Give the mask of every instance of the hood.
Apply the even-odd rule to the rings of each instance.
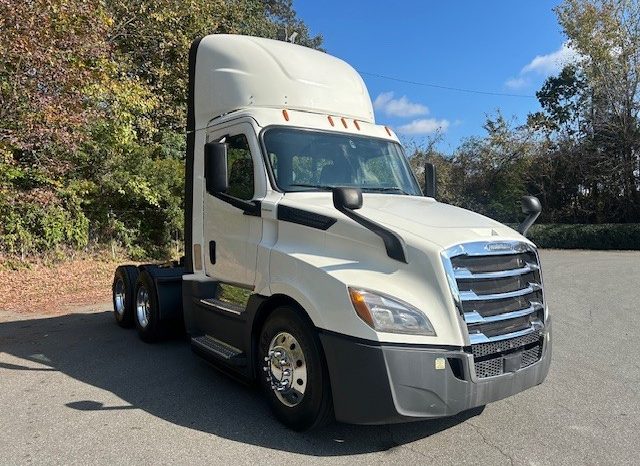
[[[512,229],[496,221],[465,209],[438,202],[431,198],[411,196],[370,193],[363,193],[363,207],[356,212],[394,231],[406,240],[408,234],[434,243],[443,248],[466,241],[486,240],[488,236],[523,240],[524,238]],[[282,201],[283,204],[333,217],[343,218],[345,217],[334,208],[331,193],[287,193]]]

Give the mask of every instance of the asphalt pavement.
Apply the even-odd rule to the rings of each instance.
[[[547,299],[553,320],[554,355],[551,370],[544,384],[489,406],[482,412],[472,412],[441,420],[389,426],[354,426],[335,423],[319,431],[301,434],[287,430],[274,419],[258,391],[232,380],[192,354],[187,341],[177,340],[151,345],[140,342],[134,330],[121,330],[113,321],[109,304],[60,317],[34,313],[28,317],[0,311],[0,464],[302,464],[313,463],[360,464],[639,464],[640,450],[640,252],[599,252],[546,250],[541,252]]]

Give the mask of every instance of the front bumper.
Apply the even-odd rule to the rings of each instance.
[[[543,345],[541,359],[530,366],[494,377],[479,379],[475,376],[473,354],[462,349],[419,346],[393,346],[364,341],[333,333],[321,332],[320,337],[324,350],[330,375],[335,414],[338,421],[357,424],[385,424],[449,416],[511,396],[543,382],[549,370],[551,359],[551,329],[549,321],[543,335]],[[436,361],[439,357],[445,360],[444,369],[436,369]]]

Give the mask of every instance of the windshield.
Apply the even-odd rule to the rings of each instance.
[[[334,187],[359,187],[364,192],[378,192],[396,194],[421,195],[420,189],[415,179],[400,145],[393,141],[352,135],[286,128],[271,128],[264,133],[264,142],[277,187],[285,192],[330,190]]]

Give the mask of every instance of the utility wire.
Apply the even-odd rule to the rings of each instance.
[[[429,83],[426,83],[396,78],[379,74],[362,71],[357,71],[361,74],[365,75],[389,80],[409,84],[423,86],[452,91],[493,96],[498,96],[522,98],[537,98],[533,95],[505,93],[459,88]]]

